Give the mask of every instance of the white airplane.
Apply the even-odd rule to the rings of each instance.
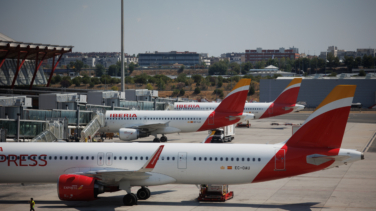
[[[107,111],[105,117],[106,121],[105,126],[98,131],[101,132],[119,132],[119,138],[126,141],[133,140],[151,135],[155,136],[154,142],[166,142],[167,138],[164,134],[177,133],[182,133],[202,131],[213,129],[234,124],[242,120],[254,119],[254,114],[243,113],[244,106],[247,96],[251,79],[241,79],[221,103],[214,111],[180,112],[182,111]],[[160,140],[157,136],[157,134],[162,134]]]
[[[305,107],[302,105],[296,104],[298,95],[300,88],[302,78],[294,78],[282,92],[277,98],[276,100],[270,103],[245,103],[244,112],[247,113],[251,113],[255,115],[255,119],[259,119],[277,116],[286,114],[302,110]],[[207,110],[214,110],[220,103],[194,102],[178,102],[174,104],[174,110],[186,110],[190,111]]]
[[[123,199],[123,203],[129,206],[137,204],[138,200],[144,200],[150,197],[150,191],[146,186],[162,185],[171,183],[180,184],[240,184],[262,182],[313,172],[338,166],[364,159],[363,153],[353,150],[340,148],[356,86],[352,85],[338,85],[332,91],[296,132],[286,141],[276,144],[214,144],[170,143],[166,144],[154,143],[10,143],[0,142],[0,183],[57,183],[58,195],[61,200],[72,201],[83,201],[96,200],[99,193],[123,190],[127,192]],[[141,186],[136,195],[130,191],[133,186]]]

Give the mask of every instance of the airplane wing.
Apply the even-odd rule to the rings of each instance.
[[[76,172],[72,174],[82,175],[98,179],[98,182],[107,185],[117,185],[120,180],[139,180],[146,179],[152,175],[152,174],[148,172],[152,172],[162,152],[164,145],[160,145],[158,149],[154,153],[144,165],[143,167],[137,170],[131,170],[115,168],[93,168],[87,171],[83,172]]]
[[[160,122],[162,123],[153,123],[145,124],[139,123],[141,124],[136,124],[128,126],[125,126],[122,128],[142,129],[146,129],[150,131],[152,131],[158,129],[164,128],[169,126],[169,122],[162,122],[164,123]]]

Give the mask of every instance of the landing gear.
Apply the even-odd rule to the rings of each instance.
[[[137,191],[137,196],[139,200],[145,200],[149,198],[151,194],[149,189],[144,187],[143,187]]]
[[[153,141],[154,142],[160,142],[160,139],[156,137]]]
[[[126,194],[123,198],[123,201],[124,205],[129,206],[137,205],[138,201],[137,196],[135,194],[131,193],[128,193],[130,194]]]
[[[163,135],[162,136],[160,139],[161,142],[167,142],[167,137]]]

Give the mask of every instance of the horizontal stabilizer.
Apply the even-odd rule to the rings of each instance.
[[[308,155],[307,158],[307,163],[315,165],[320,165],[329,161],[342,161],[347,159],[351,157],[352,156],[341,155],[329,156],[317,154],[313,154],[315,155]]]

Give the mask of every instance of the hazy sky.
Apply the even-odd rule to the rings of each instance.
[[[231,52],[243,52],[247,49],[254,49],[258,47],[265,49],[277,49],[281,47],[298,47],[300,51],[312,54],[324,51],[331,45],[336,45],[339,49],[352,50],[359,48],[376,48],[376,0],[317,0],[313,1],[299,0],[254,1],[248,0],[184,0],[136,0],[132,1],[124,0],[125,48],[126,53],[135,54],[147,51],[189,51],[209,53],[209,56],[218,56],[222,53]],[[74,45],[73,52],[120,52],[120,0],[103,1],[105,0],[0,0],[0,32],[18,41],[62,45]]]

